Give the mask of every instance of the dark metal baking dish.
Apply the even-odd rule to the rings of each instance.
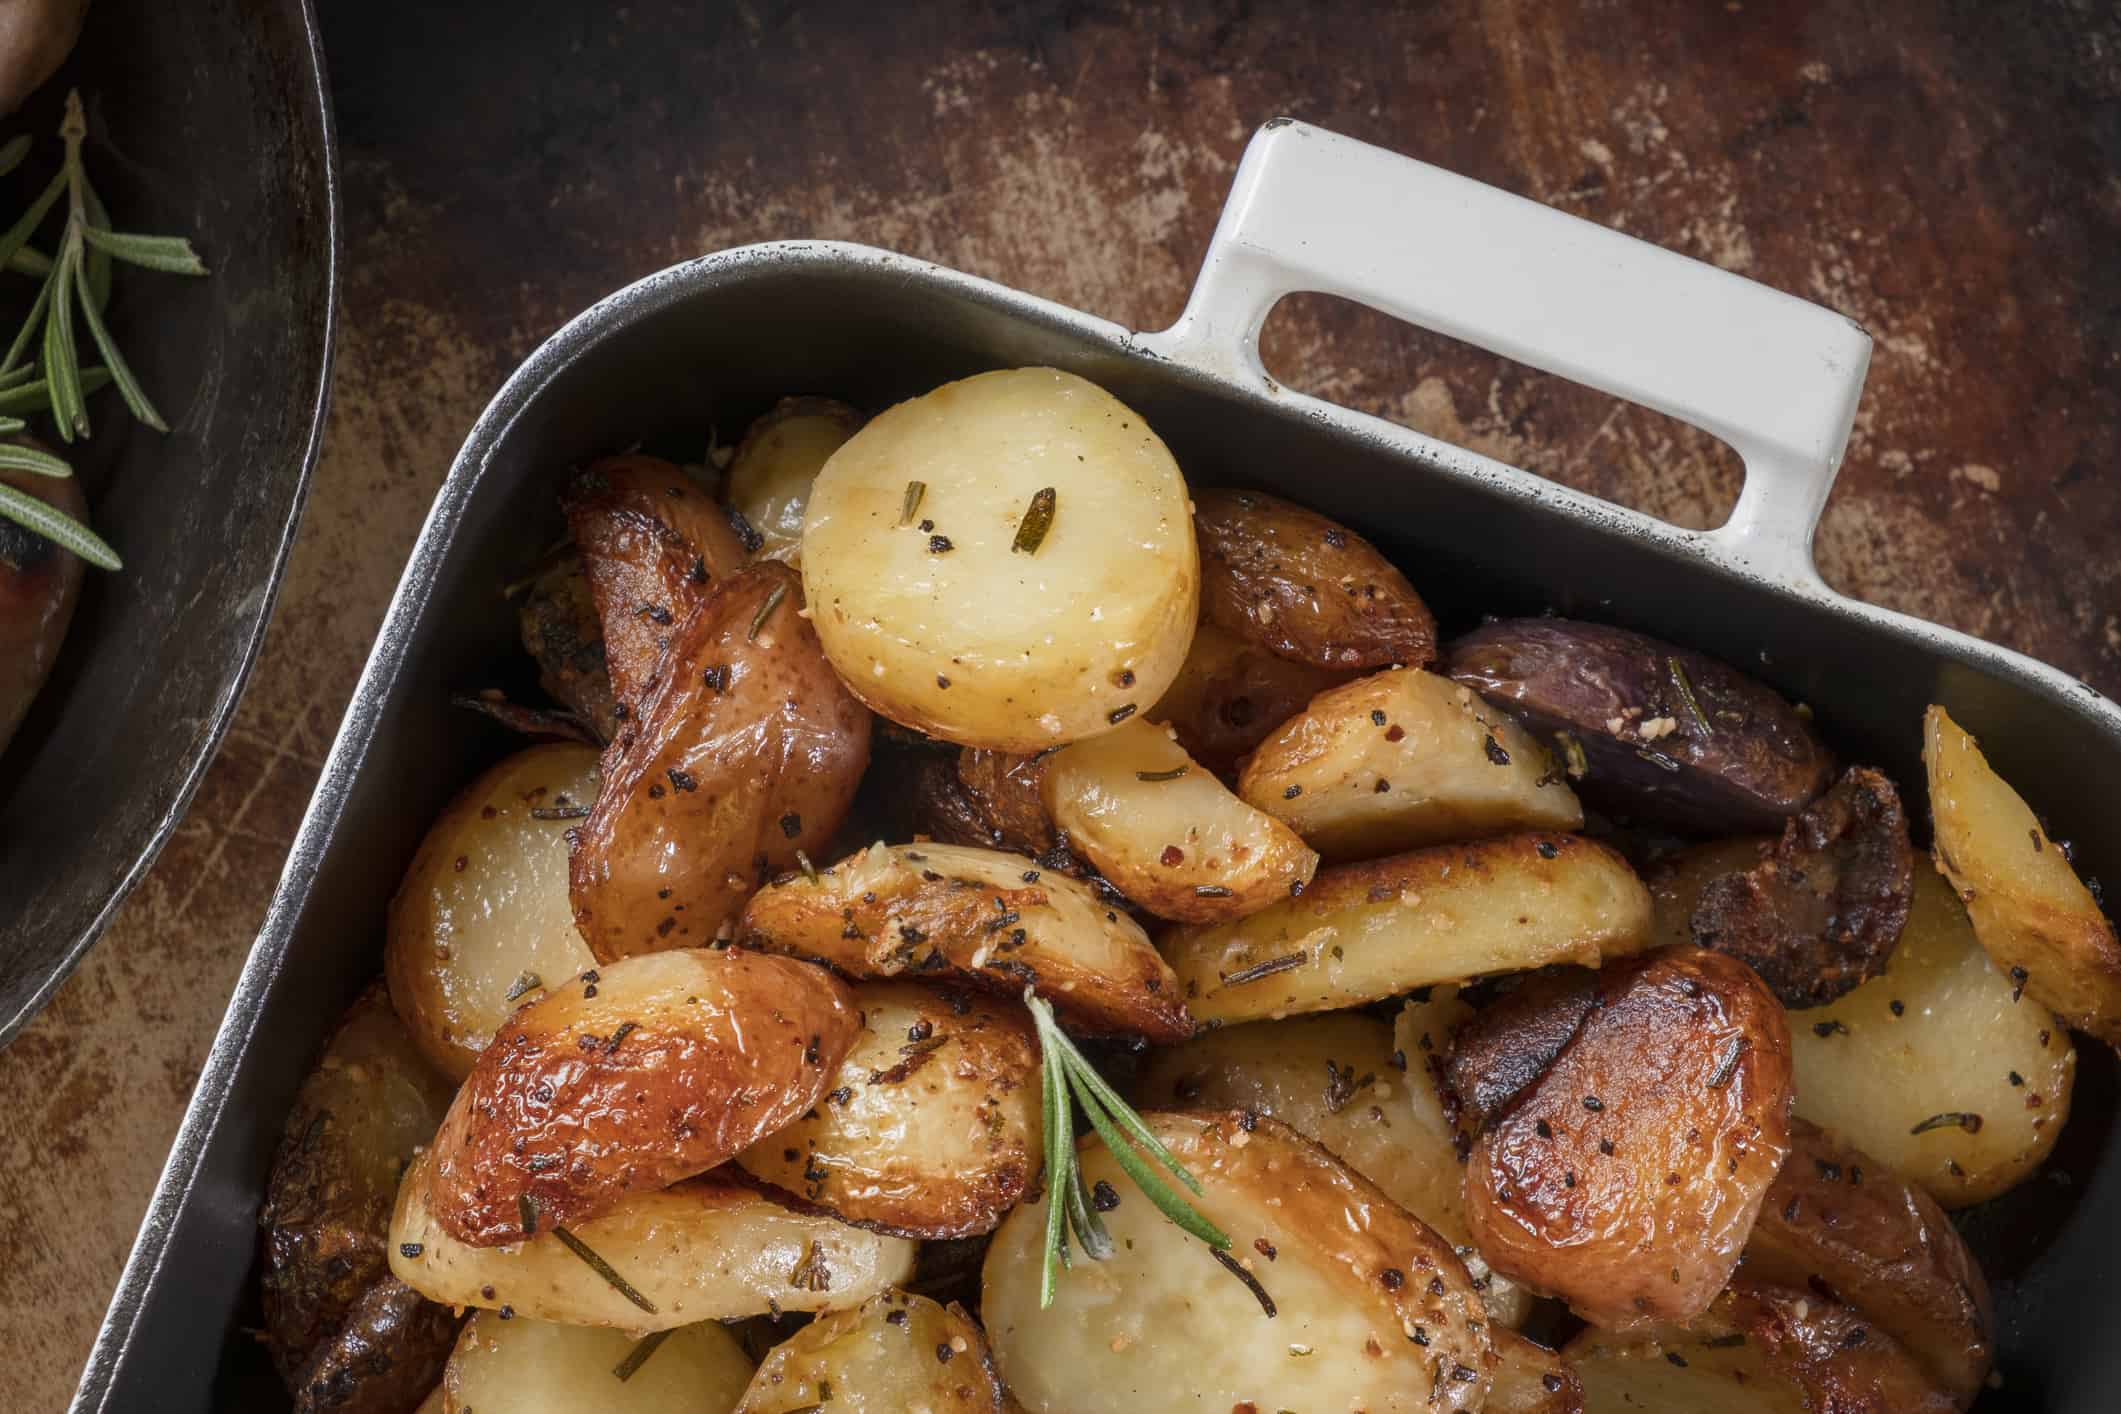
[[[600,303],[553,336],[506,384],[474,428],[429,517],[323,775],[263,932],[246,967],[78,1394],[76,1409],[280,1407],[283,1399],[244,1327],[255,1287],[255,1218],[270,1159],[295,1090],[342,1010],[378,969],[384,907],[428,822],[459,785],[512,744],[485,722],[448,706],[449,690],[517,653],[512,613],[499,591],[552,529],[555,480],[568,463],[614,446],[736,428],[785,392],[818,390],[876,407],[980,369],[1044,362],[1094,378],[1149,418],[1193,478],[1277,490],[1357,526],[1393,554],[1449,626],[1550,607],[1633,625],[1741,662],[1815,710],[1849,754],[1919,784],[1919,721],[1926,702],[1944,702],[2044,810],[2088,873],[2121,878],[2121,836],[2104,825],[2121,785],[2121,711],[2055,671],[1964,636],[1840,599],[1809,574],[1809,533],[1851,412],[1817,402],[1827,432],[1812,480],[1784,480],[1807,504],[1743,510],[1739,535],[1678,532],[1403,430],[1276,389],[1257,368],[1252,341],[1268,304],[1290,288],[1332,289],[1463,331],[1535,362],[1568,363],[1540,320],[1580,338],[1587,302],[1633,299],[1637,276],[1684,298],[1641,316],[1657,335],[1684,335],[1683,360],[1714,359],[1734,316],[1766,328],[1785,315],[1845,352],[1863,337],[1784,297],[1600,231],[1542,227],[1552,214],[1412,163],[1293,125],[1266,130],[1248,156],[1186,321],[1150,338],[987,282],[862,246],[784,243],[717,254],[655,275]],[[2076,1113],[2050,1171],[1969,1220],[1974,1240],[1998,1287],[2002,1382],[1984,1409],[2110,1409],[2121,1349],[2102,1337],[2121,1200],[2111,1056],[2085,1044]],[[1467,268],[1550,255],[1557,270],[1592,262],[1609,284],[1591,294],[1519,301],[1531,341],[1494,327],[1465,330],[1446,305],[1488,308],[1480,292],[1430,291],[1393,265],[1334,276],[1317,262],[1388,240],[1417,255],[1471,239],[1490,254]],[[1413,234],[1392,204],[1412,191],[1432,220],[1471,219],[1473,236]],[[1584,380],[1667,404],[1685,380],[1661,383],[1577,368]],[[1775,451],[1746,443],[1765,424],[1740,410],[1732,436],[1757,483]],[[1816,387],[1861,384],[1858,366],[1814,370]],[[1545,265],[1511,274],[1538,287]],[[1794,540],[1753,533],[1778,523]]]

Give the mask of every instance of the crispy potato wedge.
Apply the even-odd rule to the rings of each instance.
[[[621,1277],[653,1310],[635,1304],[545,1223],[535,1236],[499,1247],[472,1247],[453,1238],[428,1207],[431,1153],[415,1161],[400,1187],[389,1235],[390,1268],[403,1283],[446,1305],[509,1310],[532,1319],[637,1332],[786,1311],[820,1311],[852,1306],[909,1277],[916,1244],[792,1209],[750,1186],[721,1175],[702,1176],[665,1189],[630,1193],[610,1213],[568,1229],[575,1239]]]
[[[767,562],[724,581],[677,626],[656,680],[643,694],[636,723],[608,748],[594,810],[581,825],[569,865],[576,924],[600,962],[675,947],[699,947],[719,938],[763,876],[794,865],[805,852],[822,852],[849,811],[869,755],[870,717],[844,690],[798,611],[797,576],[785,566]]]
[[[426,1056],[454,1081],[463,1079],[502,1021],[523,1001],[590,968],[594,960],[575,926],[567,884],[568,829],[597,793],[598,753],[579,743],[550,743],[521,750],[491,767],[455,798],[430,828],[389,907],[384,961],[392,1002]]]
[[[681,950],[625,960],[569,982],[515,1012],[466,1078],[433,1140],[429,1203],[437,1221],[462,1242],[486,1247],[518,1241],[528,1225],[581,1223],[611,1211],[629,1193],[656,1189],[729,1160],[761,1136],[781,1130],[822,1098],[861,1027],[852,991],[821,968],[753,953]]]
[[[1168,450],[1140,416],[1086,379],[1049,367],[989,372],[946,385],[878,415],[833,456],[813,483],[804,526],[804,586],[825,651],[854,692],[881,715],[959,744],[1030,752],[1099,733],[1157,700],[1183,663],[1197,616],[1200,576],[1186,486]]]
[[[998,1414],[1010,1407],[980,1327],[961,1309],[901,1291],[888,1291],[855,1308],[822,1316],[773,1349],[757,1371],[734,1414],[802,1414],[828,1407],[836,1414]]]
[[[1916,862],[1910,915],[1885,971],[1832,1004],[1791,1017],[1798,1112],[1919,1185],[1948,1209],[1995,1197],[2036,1171],[2053,1147],[2070,1113],[2077,1056],[2068,1033],[2051,1012],[2020,992],[1984,950],[1950,886],[1924,860]]]
[[[1321,692],[1352,680],[1352,671],[1321,669],[1286,659],[1205,621],[1198,626],[1178,676],[1146,715],[1153,721],[1169,724],[1188,753],[1204,766],[1222,776],[1233,776],[1240,760]]]
[[[646,1359],[637,1356],[641,1342],[621,1331],[519,1318],[502,1319],[497,1310],[475,1312],[459,1336],[442,1386],[447,1414],[476,1414],[480,1410],[520,1414],[577,1414],[586,1410],[615,1414],[723,1414],[736,1408],[754,1366],[733,1336],[713,1321],[657,1331]],[[623,1380],[616,1374],[633,1364]]]
[[[1617,852],[1575,835],[1524,834],[1461,845],[1443,846],[1322,870],[1303,893],[1234,923],[1175,927],[1158,941],[1196,1021],[1224,1024],[1366,1004],[1425,986],[1563,962],[1591,965],[1642,949],[1649,933],[1649,895]]]
[[[2024,800],[1991,768],[1973,738],[1955,724],[1942,707],[1932,705],[1926,713],[1924,755],[1934,827],[1934,860],[1964,902],[1975,933],[1996,963],[2033,1000],[2054,1010],[2070,1025],[2112,1045],[2121,1046],[2121,941],[2060,846],[2055,845]]]
[[[1703,949],[1673,949],[1608,965],[1597,973],[1566,969],[1533,977],[1459,1030],[1445,1073],[1453,1091],[1483,1123],[1466,1171],[1467,1217],[1476,1245],[1496,1271],[1537,1291],[1560,1296],[1584,1319],[1612,1328],[1698,1316],[1728,1280],[1763,1200],[1789,1149],[1790,1042],[1781,1007],[1744,964]]]
[[[1373,669],[1392,664],[1419,666],[1435,657],[1436,635],[1434,617],[1400,572],[1362,537],[1320,514],[1263,493],[1223,489],[1196,491],[1194,520],[1202,564],[1201,614],[1205,621],[1288,659],[1323,669]]]
[[[854,1224],[899,1235],[935,1239],[971,1236],[991,1231],[1023,1193],[1041,1153],[1040,1050],[1028,1013],[1016,1001],[901,982],[870,982],[854,989],[863,1024],[822,1101],[792,1124],[751,1144],[735,1161],[755,1177]]]
[[[1045,809],[1075,851],[1132,901],[1161,918],[1204,923],[1238,919],[1301,891],[1316,871],[1319,855],[1275,816],[1244,802],[1191,759],[1169,730],[1138,718],[1100,736],[1064,748],[1044,759],[1041,787]]]
[[[728,468],[727,501],[761,540],[756,556],[800,566],[804,516],[812,484],[825,463],[860,427],[864,418],[856,409],[828,397],[786,397],[749,426]]]
[[[1354,859],[1528,829],[1576,830],[1584,824],[1581,805],[1528,732],[1467,688],[1419,669],[1391,669],[1322,693],[1260,745],[1242,769],[1238,790],[1247,802],[1285,822],[1330,859]]]
[[[1494,1347],[1494,1377],[1483,1414],[1583,1414],[1585,1407],[1582,1386],[1569,1362],[1559,1354],[1505,1327],[1494,1327],[1490,1332]]]
[[[604,742],[615,736],[618,722],[603,638],[603,630],[580,551],[571,547],[555,554],[535,572],[518,609],[521,644],[538,665],[541,686],[555,700],[579,717]]]
[[[296,1097],[270,1177],[260,1224],[265,1229],[263,1299],[267,1347],[299,1410],[344,1409],[370,1414],[402,1408],[436,1379],[454,1337],[456,1321],[448,1310],[411,1298],[389,1271],[384,1241],[400,1168],[431,1135],[448,1103],[449,1084],[427,1063],[378,984],[367,991],[348,1013]]]
[[[952,845],[886,846],[877,844],[819,872],[816,882],[800,875],[782,878],[755,895],[745,913],[739,936],[744,945],[819,961],[856,978],[920,977],[936,980],[958,977],[1015,995],[1034,982],[1071,1025],[1094,1031],[1132,1033],[1165,1043],[1190,1036],[1193,1024],[1173,973],[1129,916],[1101,902],[1087,884],[1039,868],[1023,856]]]
[[[1227,1111],[1147,1112],[1147,1125],[1203,1185],[1192,1205],[1233,1239],[1226,1271],[1214,1252],[1167,1220],[1132,1184],[1103,1145],[1092,1138],[1078,1146],[1083,1180],[1112,1189],[1101,1217],[1117,1248],[1105,1261],[1080,1261],[1060,1276],[1052,1308],[1039,1309],[1044,1202],[1024,1204],[1003,1223],[985,1259],[982,1308],[997,1362],[1013,1394],[1033,1414],[1122,1409],[1144,1414],[1243,1407],[1407,1411],[1480,1409],[1491,1382],[1486,1314],[1451,1246],[1322,1148],[1276,1120]]]

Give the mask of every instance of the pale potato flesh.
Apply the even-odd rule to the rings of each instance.
[[[823,1408],[839,1414],[994,1414],[1008,1407],[982,1331],[963,1310],[901,1291],[888,1291],[857,1308],[822,1316],[774,1348],[760,1365],[734,1414],[801,1414]]]
[[[1416,668],[1393,668],[1321,693],[1305,709],[1262,742],[1243,768],[1238,790],[1246,801],[1282,820],[1330,859],[1370,858],[1408,849],[1530,829],[1576,830],[1584,823],[1581,805],[1545,752],[1522,726],[1462,685]]]
[[[578,743],[546,743],[518,752],[487,770],[450,804],[429,830],[389,908],[384,962],[393,1003],[425,1055],[447,1074],[461,1081],[505,1017],[521,1004],[593,965],[593,959],[575,926],[569,894],[567,832],[597,796],[598,752]]]
[[[854,409],[827,397],[787,397],[751,425],[736,451],[728,471],[727,500],[761,540],[754,555],[800,566],[805,511],[812,483],[824,464],[860,427],[862,419]]]
[[[835,668],[865,704],[897,722],[964,745],[1029,752],[1095,734],[1154,703],[1179,671],[1197,618],[1200,572],[1186,486],[1167,448],[1140,416],[1088,380],[1053,368],[1027,368],[986,373],[946,385],[878,415],[832,456],[813,483],[804,525],[804,588],[817,631]],[[1055,496],[1050,528],[1034,553],[1014,549],[1017,533],[1038,492]],[[909,484],[924,486],[908,519]]]
[[[1950,887],[1926,861],[1917,860],[1910,914],[1884,972],[1829,1005],[1790,1013],[1796,1081],[1795,1112],[1883,1162],[1951,1209],[1999,1195],[2037,1170],[2057,1140],[2070,1112],[2076,1056],[2068,1030],[2027,991],[2022,997],[1984,949]],[[1977,1130],[1952,1121],[1911,1132],[1935,1115],[1980,1115]]]
[[[1128,898],[1159,917],[1190,922],[1213,922],[1245,917],[1309,884],[1319,856],[1274,816],[1240,799],[1190,757],[1167,728],[1136,717],[1108,733],[1072,745],[1044,759],[1041,790],[1048,813],[1074,849]]]
[[[461,1332],[441,1386],[446,1414],[575,1414],[588,1409],[603,1414],[731,1414],[751,1376],[753,1366],[734,1337],[711,1321],[664,1331],[652,1352],[622,1381],[613,1373],[629,1359],[640,1341],[625,1332],[604,1328],[558,1324],[519,1317],[502,1320],[496,1310],[477,1312]]]

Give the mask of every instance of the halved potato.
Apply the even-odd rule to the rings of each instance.
[[[964,744],[1027,752],[1097,734],[1156,702],[1183,663],[1197,615],[1200,575],[1187,490],[1172,455],[1140,416],[1082,377],[1048,367],[989,372],[949,384],[881,413],[832,456],[813,484],[804,526],[804,583],[816,627],[834,667],[868,706],[900,723]]]
[[[754,1176],[860,1226],[911,1237],[954,1238],[990,1232],[1021,1196],[1040,1154],[1040,1049],[1027,1012],[1017,1001],[898,982],[870,982],[854,989],[863,1024],[822,1101],[789,1126],[760,1139],[738,1156],[736,1163]]]
[[[657,1189],[725,1162],[761,1136],[783,1128],[823,1097],[861,1026],[853,994],[824,969],[761,954],[687,949],[635,958],[584,974],[515,1012],[464,1082],[433,1140],[429,1201],[439,1222],[461,1241],[481,1247],[512,1243],[536,1227],[583,1222],[613,1210],[628,1193]]]
[[[603,1414],[727,1414],[735,1409],[752,1374],[752,1364],[733,1336],[712,1321],[658,1331],[645,1358],[639,1356],[640,1339],[613,1329],[551,1323],[484,1310],[474,1314],[460,1335],[442,1384],[446,1414],[574,1414],[591,1409]]]
[[[1000,1414],[1009,1406],[980,1327],[961,1309],[901,1291],[888,1291],[855,1308],[821,1317],[774,1348],[759,1367],[734,1414],[804,1414],[829,1409],[834,1414]]]
[[[753,896],[738,935],[745,945],[820,961],[857,978],[958,977],[1014,994],[1033,984],[1072,1024],[1093,1030],[1136,1033],[1161,1042],[1185,1038],[1193,1026],[1173,973],[1130,917],[1100,902],[1088,884],[1039,868],[1023,856],[952,845],[885,846],[879,843],[819,872],[815,880],[800,875],[784,877]]]
[[[2024,800],[1989,766],[1974,740],[1935,704],[1926,712],[1924,754],[1933,817],[1935,862],[1964,902],[1977,937],[1998,965],[2034,1001],[2055,1011],[2066,1023],[2113,1045],[2121,1045],[2121,941],[2060,847],[2053,842]]]
[[[2046,1008],[2024,997],[1984,950],[1952,890],[1925,859],[1916,861],[1910,914],[1884,972],[1829,1005],[1791,1015],[1798,1112],[1919,1185],[1949,1209],[1998,1195],[2036,1171],[2052,1149],[2070,1113],[2076,1057],[2069,1033]]]
[[[1146,715],[1171,726],[1190,755],[1219,775],[1233,775],[1240,760],[1321,692],[1351,680],[1353,671],[1321,669],[1286,659],[1210,623],[1198,624],[1186,658],[1175,680]]]
[[[518,607],[519,638],[524,649],[538,665],[540,685],[548,695],[578,717],[601,741],[609,741],[617,729],[616,703],[607,666],[602,627],[580,551],[572,547],[545,557],[526,587]]]
[[[613,1211],[566,1230],[654,1309],[635,1303],[546,1224],[533,1237],[497,1247],[472,1247],[452,1237],[427,1206],[431,1153],[413,1162],[400,1186],[389,1234],[390,1269],[408,1286],[445,1305],[507,1310],[533,1319],[642,1332],[779,1311],[817,1311],[852,1306],[907,1278],[913,1267],[915,1243],[845,1225],[825,1216],[801,1213],[727,1177],[712,1175],[626,1196]]]
[[[727,501],[761,541],[756,556],[800,566],[805,511],[813,481],[826,462],[862,426],[862,415],[850,406],[829,398],[808,396],[784,398],[750,425],[736,450],[728,472]]]
[[[1319,1146],[1274,1119],[1205,1110],[1148,1112],[1144,1121],[1203,1186],[1192,1205],[1234,1240],[1222,1258],[1161,1215],[1094,1138],[1079,1145],[1082,1178],[1102,1195],[1102,1218],[1116,1249],[1105,1261],[1078,1260],[1059,1275],[1053,1307],[1039,1309],[1045,1202],[1020,1206],[999,1230],[985,1260],[982,1309],[999,1367],[1015,1397],[1033,1414],[1082,1414],[1123,1409],[1141,1414],[1237,1408],[1397,1411],[1478,1410],[1491,1384],[1486,1314],[1451,1246]]]
[[[1584,824],[1580,804],[1542,749],[1518,723],[1460,685],[1430,672],[1392,668],[1322,693],[1260,745],[1242,769],[1238,790],[1246,801],[1282,820],[1331,859],[1366,858],[1418,847],[1529,829],[1576,830]]]
[[[1585,1407],[1582,1387],[1571,1365],[1560,1354],[1500,1326],[1489,1331],[1494,1343],[1494,1378],[1483,1414],[1583,1414]]]
[[[451,1078],[462,1080],[499,1025],[520,1002],[572,978],[594,962],[575,925],[567,884],[568,831],[597,795],[598,752],[572,742],[530,746],[494,765],[457,796],[429,829],[389,908],[384,961],[392,1001],[425,1055]]]
[[[1524,834],[1323,869],[1303,893],[1234,923],[1175,927],[1158,941],[1196,1021],[1227,1023],[1366,1004],[1430,985],[1569,961],[1591,966],[1642,949],[1651,927],[1649,895],[1618,853],[1582,837],[1562,834]]]
[[[1128,898],[1159,917],[1193,923],[1238,919],[1302,890],[1316,871],[1319,856],[1274,816],[1241,801],[1189,756],[1168,729],[1138,718],[1102,735],[1064,748],[1043,761],[1042,795],[1047,811],[1070,845]]]

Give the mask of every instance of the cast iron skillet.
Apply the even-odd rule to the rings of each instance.
[[[0,132],[35,134],[31,157],[0,191],[10,221],[56,168],[59,102],[77,84],[88,108],[90,174],[123,229],[189,234],[214,273],[205,281],[121,272],[109,316],[113,334],[174,430],[164,438],[127,421],[113,391],[95,395],[96,437],[73,456],[99,530],[127,562],[116,576],[91,570],[59,662],[0,765],[0,1045],[45,1003],[143,876],[182,815],[228,724],[263,635],[321,438],[333,334],[337,193],[331,116],[309,0],[94,0],[75,56]],[[19,276],[0,281],[11,332],[34,287]]]

